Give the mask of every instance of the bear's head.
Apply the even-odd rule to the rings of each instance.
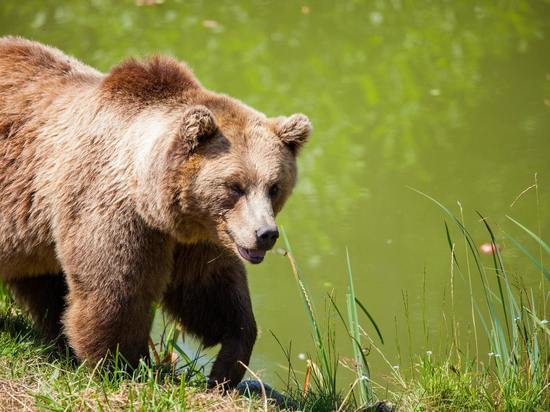
[[[138,212],[152,227],[168,233],[181,243],[212,242],[233,252],[250,263],[261,263],[266,251],[272,248],[279,234],[275,219],[292,191],[296,181],[296,158],[311,132],[311,124],[305,115],[297,114],[287,117],[269,118],[234,99],[204,89],[187,67],[171,58],[157,56],[143,61],[130,59],[115,67],[105,78],[102,85],[102,96],[119,103],[119,112],[133,119],[126,133],[134,146],[135,192]],[[133,110],[138,116],[132,118]]]
[[[187,108],[183,114],[179,135],[171,149],[176,174],[173,193],[177,194],[177,203],[181,215],[178,221],[176,237],[183,242],[202,240],[213,241],[231,250],[250,263],[261,263],[267,250],[272,248],[279,235],[275,219],[291,193],[296,182],[296,158],[311,132],[311,123],[304,114],[295,114],[289,117],[269,118],[226,96],[209,94]]]

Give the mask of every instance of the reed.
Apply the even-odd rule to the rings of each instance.
[[[478,213],[479,220],[493,246],[492,264],[488,266],[477,247],[478,243],[466,225],[461,204],[459,217],[443,204],[426,194],[415,190],[440,208],[450,223],[445,222],[445,232],[450,252],[450,313],[442,321],[450,321],[450,339],[442,350],[443,356],[437,357],[431,350],[415,355],[412,350],[412,334],[407,291],[402,292],[408,333],[410,364],[408,372],[391,368],[393,391],[388,391],[388,385],[377,385],[371,375],[365,342],[391,366],[393,365],[370,335],[377,335],[382,345],[384,341],[375,320],[356,295],[350,257],[346,253],[348,285],[345,316],[336,303],[332,295],[327,296],[331,307],[344,326],[347,336],[337,338],[333,327],[321,328],[319,317],[304,277],[292,255],[292,248],[283,229],[283,236],[287,249],[281,253],[288,258],[306,312],[315,350],[308,361],[303,385],[296,376],[289,353],[285,352],[289,366],[288,382],[289,392],[300,398],[304,410],[320,411],[386,408],[377,410],[391,410],[391,406],[376,400],[389,394],[402,410],[448,410],[519,411],[550,410],[550,330],[547,319],[545,283],[550,277],[550,273],[543,261],[550,253],[548,244],[537,234],[510,216],[509,221],[532,241],[538,252],[538,258],[529,248],[507,232],[502,231],[501,238],[506,239],[525,256],[541,274],[541,286],[538,291],[525,286],[520,275],[511,275],[492,226],[486,217]],[[353,372],[356,378],[351,385],[344,385],[338,366],[345,363],[336,354],[336,339],[349,339],[349,346],[353,354]],[[470,319],[455,314],[456,286],[462,280],[471,308]],[[475,351],[471,354],[460,337],[460,330],[469,322],[474,331]],[[425,322],[426,304],[424,298],[423,327],[425,343],[430,341],[429,329]],[[359,323],[358,311],[363,313],[373,333],[366,333],[367,326]],[[483,339],[487,342],[490,350],[486,355],[480,353]],[[480,279],[481,289],[475,287],[474,276]],[[425,297],[426,279],[422,290]],[[459,256],[458,250],[462,244],[463,250]],[[330,311],[325,316],[330,319],[332,315]]]
[[[541,254],[536,259],[528,248],[507,232],[502,231],[502,237],[509,240],[533,265],[543,276],[541,288],[537,291],[525,286],[521,276],[512,277],[508,269],[508,263],[502,253],[493,227],[485,216],[476,212],[491,242],[492,248],[492,266],[484,264],[471,232],[465,225],[462,213],[460,219],[448,208],[432,197],[422,192],[414,190],[439,207],[458,231],[458,236],[464,245],[463,260],[456,253],[456,243],[447,222],[445,227],[452,258],[451,267],[467,279],[467,288],[472,306],[472,322],[475,330],[476,322],[482,325],[482,335],[475,335],[476,355],[472,357],[457,348],[454,364],[467,365],[465,370],[460,371],[460,377],[467,377],[469,381],[456,382],[477,395],[478,400],[487,400],[483,410],[544,410],[550,407],[549,386],[550,350],[546,308],[545,280],[550,279],[549,272],[543,262],[544,254],[550,255],[550,249],[541,237],[513,218],[507,218],[532,239]],[[453,364],[449,359],[441,365],[434,366],[431,359],[420,359],[420,369],[424,372],[423,377],[431,376],[440,382],[445,370]],[[480,279],[482,299],[480,303],[471,281],[472,273],[477,273]],[[485,339],[491,349],[486,358],[479,354],[478,339]],[[453,332],[458,325],[453,313]],[[475,390],[475,385],[483,390]]]
[[[353,279],[353,275],[349,253],[346,254],[347,260],[348,291],[346,295],[346,306],[347,320],[331,295],[328,296],[329,304],[326,315],[327,319],[331,319],[334,311],[341,321],[347,334],[354,356],[351,368],[356,377],[352,384],[347,387],[339,388],[339,366],[342,362],[336,351],[336,335],[334,331],[334,325],[328,321],[324,331],[320,326],[316,309],[302,274],[293,256],[291,245],[283,228],[282,233],[286,248],[282,253],[288,260],[298,288],[307,316],[315,350],[308,360],[304,383],[301,387],[294,372],[288,377],[293,376],[292,382],[286,382],[290,393],[299,398],[300,403],[304,410],[321,411],[336,411],[363,409],[368,410],[376,408],[373,386],[370,375],[370,370],[366,355],[367,351],[361,342],[364,330],[359,323],[358,309],[363,312],[372,325],[382,344],[383,340],[380,330],[373,317],[362,302],[356,296]],[[289,353],[285,352],[289,366],[289,371],[294,370],[291,362]]]

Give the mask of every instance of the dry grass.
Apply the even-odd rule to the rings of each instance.
[[[21,379],[15,379],[11,380],[2,378],[0,381],[0,411],[28,411],[33,409],[35,401],[32,395],[32,388]]]
[[[71,404],[71,410],[86,411],[106,410],[111,411],[142,410],[150,410],[151,404],[137,399],[132,399],[128,394],[143,391],[148,391],[147,384],[127,383],[122,385],[120,389],[105,396],[99,388],[90,388],[77,394],[79,401]],[[237,411],[264,410],[262,404],[257,400],[251,401],[234,393],[224,396],[214,392],[203,392],[197,389],[192,389],[187,394],[185,401],[181,406],[181,410],[192,411],[211,411],[215,412],[230,411]],[[29,383],[22,379],[9,379],[1,378],[0,383],[0,412],[9,411],[36,411],[44,409],[36,402],[41,392],[40,382]],[[277,410],[269,405],[267,410]]]

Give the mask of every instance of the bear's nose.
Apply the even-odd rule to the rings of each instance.
[[[256,242],[259,249],[267,250],[272,248],[279,236],[279,234],[277,226],[267,225],[256,230]]]

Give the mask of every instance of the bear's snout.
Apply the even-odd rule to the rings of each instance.
[[[258,249],[267,250],[271,249],[274,245],[279,236],[278,228],[274,225],[265,225],[256,230],[256,244]]]

